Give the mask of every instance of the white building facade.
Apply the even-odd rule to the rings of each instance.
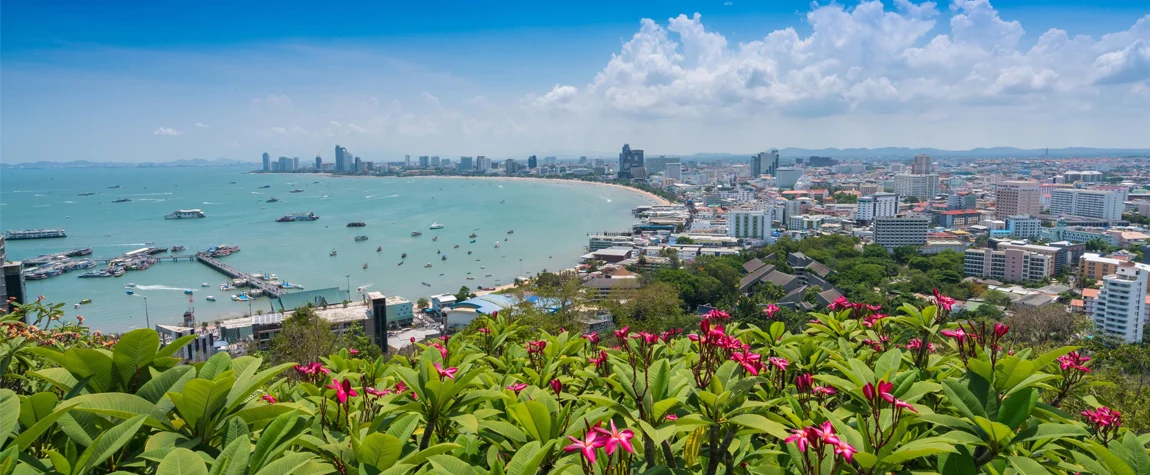
[[[1120,220],[1124,207],[1122,193],[1116,191],[1102,190],[1056,189],[1051,192],[1050,213],[1054,215],[1060,215],[1079,216],[1113,220]]]
[[[764,210],[738,209],[728,211],[727,236],[757,242],[765,242],[769,240],[771,233],[771,212]]]
[[[1143,335],[1147,283],[1150,272],[1131,263],[1125,262],[1118,268],[1117,273],[1103,277],[1103,286],[1094,307],[1092,316],[1096,327],[1105,334],[1121,339],[1126,343],[1141,343]]]

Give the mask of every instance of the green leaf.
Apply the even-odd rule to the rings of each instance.
[[[221,373],[230,369],[232,361],[229,355],[225,352],[218,352],[207,360],[199,369],[198,377],[211,380]]]
[[[180,393],[167,393],[180,415],[197,435],[206,435],[204,432],[213,419],[215,415],[224,405],[226,396],[232,385],[232,379],[229,375],[217,380],[211,380],[196,378],[187,381]]]
[[[900,350],[896,348],[886,352],[877,360],[875,367],[875,374],[876,378],[890,381],[893,377],[894,373],[899,369],[902,361],[902,355]]]
[[[547,445],[548,450],[541,450],[539,441],[531,441],[518,449],[507,465],[507,475],[532,475],[537,473],[539,466],[549,451],[550,445],[554,442],[549,442]]]
[[[890,454],[882,458],[879,463],[896,466],[906,461],[946,452],[954,452],[953,442],[942,438],[927,438],[913,441],[902,446]]]
[[[1038,391],[1032,388],[1028,388],[1014,393],[1006,398],[1003,402],[998,413],[998,421],[1013,429],[1018,427],[1028,419],[1038,399]]]
[[[0,447],[3,447],[9,436],[18,428],[19,418],[21,414],[21,404],[17,395],[12,391],[8,389],[0,389]]]
[[[409,455],[400,461],[400,464],[418,465],[426,461],[428,457],[439,454],[462,448],[462,446],[454,443],[440,443],[418,452]]]
[[[247,470],[251,447],[250,441],[246,434],[242,436],[236,437],[220,452],[212,466],[211,475],[243,475]]]
[[[124,419],[128,419],[138,415],[143,415],[149,417],[146,421],[150,426],[159,427],[165,427],[168,418],[165,412],[161,410],[147,400],[133,394],[121,393],[96,393],[77,396],[67,401],[77,403],[74,410],[87,412]]]
[[[1038,462],[1031,458],[1019,456],[1008,456],[1007,458],[1013,467],[1021,474],[1031,475],[1032,474],[1050,474],[1049,470]]]
[[[157,351],[155,356],[156,358],[173,356],[178,351],[195,339],[197,335],[192,334],[183,336],[175,340],[161,348]]]
[[[1077,437],[1088,436],[1089,434],[1085,429],[1077,425],[1054,423],[1045,423],[1025,428],[1016,434],[1011,443],[1015,443],[1048,439],[1055,439],[1065,437]]]
[[[434,455],[429,457],[428,461],[437,469],[437,473],[449,475],[474,475],[478,473],[467,463],[453,456],[440,454],[441,455]]]
[[[158,333],[152,329],[143,328],[130,331],[122,335],[114,347],[112,359],[121,387],[133,393],[139,385],[140,373],[155,357],[160,344]]]
[[[162,372],[157,376],[151,379],[140,388],[135,394],[154,404],[158,404],[167,392],[180,392],[187,381],[195,377],[195,372],[193,367],[189,366],[178,366]]]
[[[101,464],[117,452],[135,436],[145,421],[144,415],[134,417],[108,429],[95,438],[92,445],[85,450],[74,465],[73,475],[87,474],[95,467]]]
[[[947,395],[949,402],[953,405],[965,416],[973,420],[977,416],[986,417],[986,412],[982,405],[974,394],[964,385],[960,381],[949,379],[943,381],[943,391]]]
[[[23,450],[30,446],[34,442],[58,420],[74,407],[77,403],[73,401],[66,401],[56,408],[58,409],[47,416],[40,418],[35,424],[28,428],[13,440],[13,444]],[[1,442],[3,437],[0,437]]]
[[[256,446],[251,457],[251,468],[256,469],[264,466],[276,455],[287,448],[283,446],[283,442],[293,440],[292,433],[298,421],[298,412],[293,411],[279,416],[270,423],[268,427],[264,429],[257,440]]]
[[[208,475],[208,471],[204,459],[192,451],[185,448],[175,448],[164,457],[157,469],[155,475]]]
[[[403,443],[397,438],[391,435],[379,433],[373,433],[364,438],[355,452],[356,459],[359,463],[373,466],[381,470],[391,467],[399,458],[402,453]]]
[[[106,352],[92,349],[80,349],[72,348],[63,354],[63,366],[77,379],[89,378],[89,385],[97,392],[112,391],[117,380],[113,376],[113,360]]]
[[[21,424],[25,427],[31,427],[40,419],[52,413],[58,401],[56,394],[51,392],[40,392],[21,398],[19,411],[19,419]]]
[[[728,422],[732,423],[758,431],[762,433],[768,434],[780,439],[786,439],[789,435],[784,425],[757,414],[742,414],[729,419]]]
[[[311,462],[316,457],[308,453],[288,453],[271,462],[255,473],[255,475],[275,475],[296,474],[297,470]]]

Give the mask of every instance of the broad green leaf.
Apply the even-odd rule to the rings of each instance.
[[[138,415],[143,415],[149,417],[146,421],[150,426],[159,427],[164,427],[168,419],[167,414],[148,401],[133,394],[111,392],[107,393],[86,394],[75,397],[66,402],[76,402],[74,410],[87,412],[124,419],[128,419]]]
[[[367,436],[359,445],[355,452],[356,459],[359,463],[373,466],[381,470],[391,467],[399,458],[402,453],[403,447],[403,442],[391,435],[378,433],[372,433]]]
[[[1016,434],[1011,442],[1014,443],[1047,439],[1056,439],[1064,437],[1075,437],[1088,436],[1089,434],[1085,429],[1077,425],[1054,423],[1045,423],[1025,428]]]
[[[471,465],[453,456],[441,454],[431,456],[427,459],[436,470],[436,473],[440,473],[446,475],[476,475],[477,473]]]
[[[752,429],[763,433],[768,434],[780,439],[786,439],[789,435],[787,432],[786,427],[779,423],[757,414],[743,414],[730,418],[728,422]]]
[[[1021,474],[1029,475],[1034,474],[1038,475],[1051,473],[1047,469],[1038,462],[1031,458],[1019,456],[1008,456],[1007,458],[1012,466]]]
[[[986,412],[976,396],[963,384],[959,381],[951,379],[943,380],[943,391],[947,395],[949,402],[953,405],[965,416],[973,420],[977,416],[986,417]]]
[[[271,462],[255,473],[255,475],[278,475],[293,474],[313,460],[315,456],[308,453],[288,453]]]
[[[902,355],[900,350],[896,348],[884,353],[877,361],[875,365],[875,377],[879,379],[884,379],[890,381],[893,377],[894,373],[899,369],[902,361]]]
[[[428,457],[439,454],[462,448],[460,445],[453,443],[440,443],[418,452],[409,455],[401,460],[400,459],[400,464],[418,465],[426,461]]]
[[[189,366],[178,366],[164,371],[140,387],[140,389],[135,394],[154,404],[158,404],[167,392],[180,392],[184,384],[189,380],[195,377],[195,371],[193,367]]]
[[[553,442],[547,444],[547,450],[541,450],[539,441],[532,441],[517,450],[507,465],[507,475],[534,475],[538,470],[539,465],[550,450],[550,446]]]
[[[208,471],[204,459],[192,451],[185,448],[175,448],[164,457],[158,467],[155,475],[208,475]]]
[[[57,407],[56,411],[46,416],[39,419],[35,424],[28,428],[13,440],[13,444],[23,450],[27,448],[59,419],[70,411],[77,403],[73,401],[66,401]]]
[[[243,436],[235,437],[220,453],[213,464],[210,475],[243,475],[247,470],[251,447],[250,441],[245,433]]]
[[[257,440],[256,446],[251,457],[251,465],[252,469],[258,469],[269,463],[276,454],[284,449],[283,442],[291,440],[293,431],[298,422],[298,412],[292,412],[283,414],[274,419],[263,431]]]
[[[998,414],[998,421],[1012,429],[1018,427],[1028,419],[1038,399],[1038,391],[1032,388],[1019,391],[1007,397],[1003,402]]]
[[[20,423],[25,427],[32,427],[37,421],[53,412],[58,401],[56,394],[51,392],[40,392],[21,398],[19,412],[18,410]]]
[[[97,392],[112,391],[118,379],[114,377],[112,358],[104,352],[92,349],[81,349],[73,348],[64,353],[62,366],[68,370],[77,379],[89,378],[89,385]]]
[[[200,368],[197,377],[211,380],[221,373],[230,369],[232,361],[229,355],[225,352],[218,352],[207,360]]]
[[[155,357],[160,343],[158,333],[151,329],[143,328],[130,331],[122,335],[119,340],[114,346],[112,360],[119,379],[121,388],[134,393],[142,383],[141,378],[149,376],[143,370]]]
[[[155,357],[157,358],[173,356],[178,351],[195,339],[197,335],[192,334],[183,336],[175,340],[161,348],[157,351]]]
[[[110,428],[99,435],[87,449],[83,452],[74,466],[73,475],[87,474],[95,467],[103,463],[117,452],[136,435],[145,421],[145,416],[141,415],[124,421],[117,425]]]
[[[21,411],[21,403],[16,393],[8,389],[0,389],[0,447],[3,447],[10,434],[17,430]]]

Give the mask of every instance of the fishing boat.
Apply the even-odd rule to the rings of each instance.
[[[362,267],[362,268],[366,270],[367,268],[368,270],[368,263],[364,263]]]
[[[430,225],[430,229],[434,230],[436,229],[440,229],[444,228],[444,225],[438,223],[434,223]]]
[[[457,248],[461,247],[457,244],[453,246],[455,247],[453,248]]]
[[[79,196],[91,196],[96,194],[92,192],[83,192],[85,193],[80,193]]]
[[[289,192],[291,193],[301,193],[305,190],[299,189],[294,189]]]
[[[431,285],[425,282],[421,282],[422,284],[422,285],[430,287]]]
[[[368,236],[364,235],[359,235],[354,238],[354,241],[358,242],[365,241],[369,239]]]
[[[330,251],[329,256],[333,256],[332,257],[339,255],[338,254],[337,250],[333,249],[334,250]]]
[[[278,198],[272,197],[265,201],[265,203],[274,203],[279,202]]]
[[[475,233],[471,233],[469,236],[469,238],[476,238],[477,236]]]
[[[188,210],[177,210],[163,217],[166,219],[197,219],[206,217],[205,213],[199,209],[190,209]]]
[[[397,266],[400,266],[404,264],[404,261],[401,261],[397,263]]]
[[[436,237],[433,237],[433,241],[438,241],[438,236],[434,236]]]
[[[474,280],[474,277],[469,277],[471,276],[467,277],[466,276],[466,280]]]
[[[405,259],[408,256],[407,253],[403,253],[401,256],[401,259]]]
[[[186,248],[183,246],[175,246],[171,248],[171,252],[174,253],[181,252],[185,250]]]
[[[214,302],[217,300],[216,297],[212,296],[208,296],[204,299],[210,302]]]
[[[513,228],[512,230],[507,231],[507,234],[513,234],[514,232]]]
[[[347,227],[365,227],[367,223],[361,222],[351,222],[347,224]]]
[[[92,300],[90,299],[84,299],[79,302],[81,304],[88,304],[92,303]]]
[[[109,186],[106,188],[112,189],[116,189],[120,188],[120,185],[112,185],[114,186]]]
[[[432,266],[432,264],[430,263],[426,263],[428,264],[425,264],[424,268],[431,268]]]
[[[411,234],[412,237],[417,237],[422,235],[422,232],[418,231],[413,231]]]
[[[472,252],[473,251],[469,250],[467,252],[468,255],[472,254]]]
[[[382,251],[382,247],[381,246],[377,247],[377,248],[376,252],[380,252]]]
[[[257,188],[263,189],[266,189],[272,187],[269,185],[264,185]]]
[[[441,258],[441,260],[446,260],[447,258],[447,256],[446,255],[442,255]]]
[[[441,254],[441,251],[439,250],[437,250],[437,254]]]
[[[119,203],[130,202],[133,200],[126,198],[123,198],[119,199],[112,201],[112,203]]]

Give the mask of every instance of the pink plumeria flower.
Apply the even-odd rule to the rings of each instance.
[[[453,367],[445,369],[440,363],[436,362],[434,366],[441,379],[445,377],[453,380],[458,368]]]
[[[598,432],[593,430],[588,432],[584,440],[578,439],[572,436],[567,436],[573,443],[563,448],[567,452],[573,452],[578,451],[593,465],[596,460],[596,449],[605,445],[607,441],[601,437]]]
[[[516,383],[507,386],[506,389],[511,390],[517,394],[528,387],[528,385],[524,383]]]
[[[275,397],[270,394],[265,394],[261,396],[261,399],[269,403],[270,404],[274,404],[276,401]]]
[[[595,430],[607,438],[606,443],[605,450],[608,456],[612,455],[617,447],[621,447],[629,453],[633,453],[634,449],[630,441],[634,436],[634,432],[629,429],[618,430],[613,420],[609,423],[612,430],[608,431],[602,428],[596,428]]]

